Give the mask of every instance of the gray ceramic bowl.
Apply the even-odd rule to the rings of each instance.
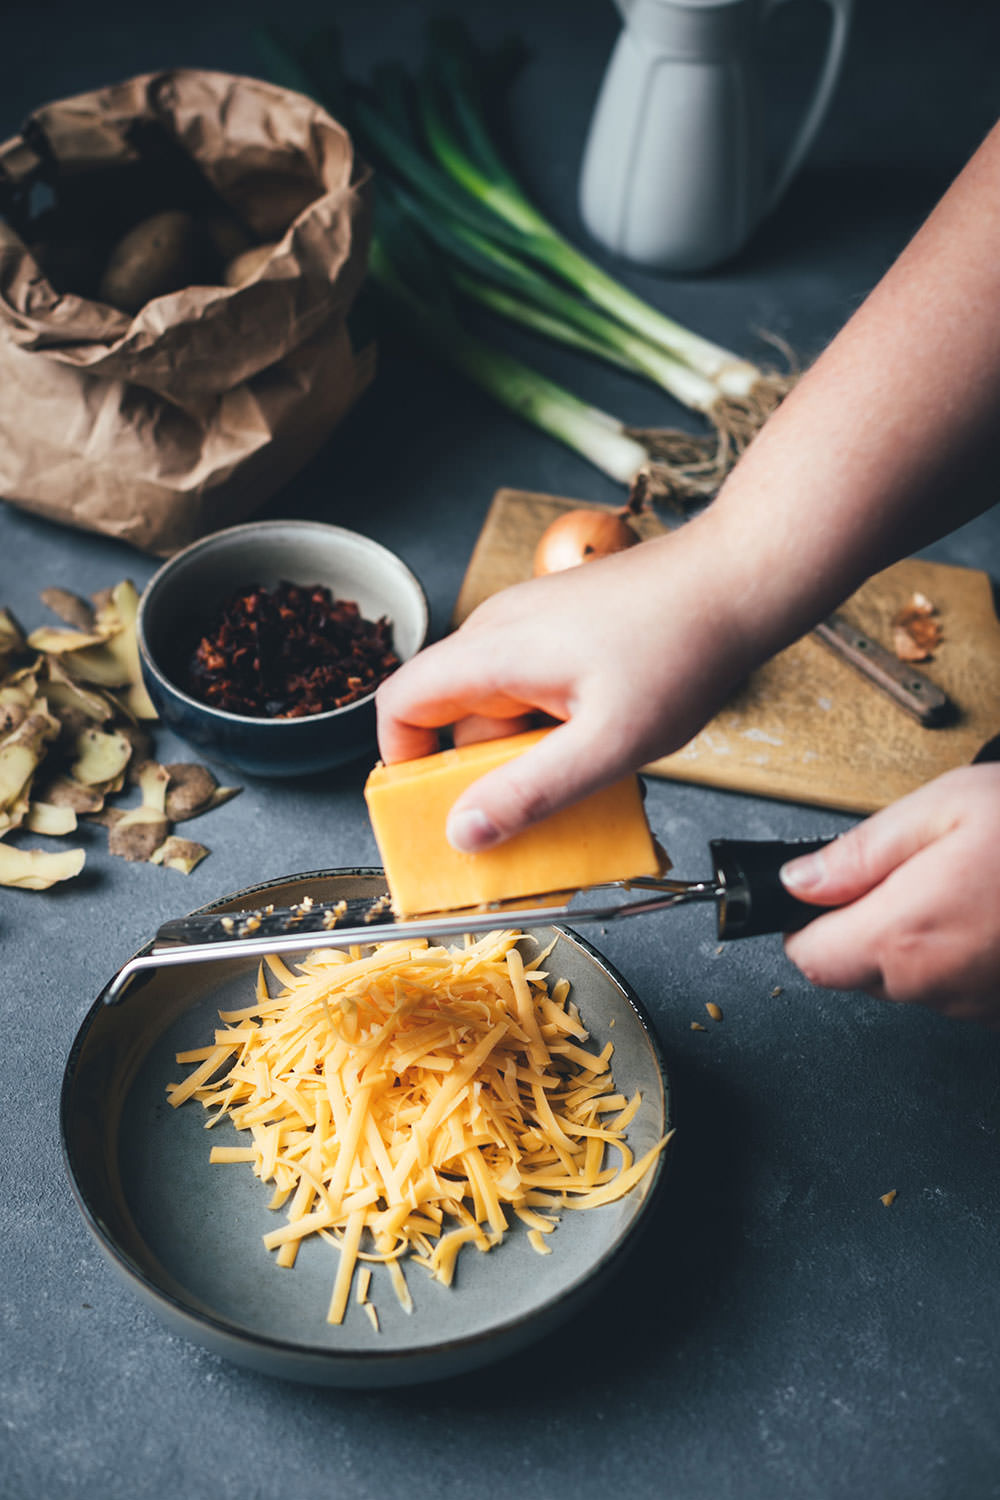
[[[252,1003],[257,960],[239,957],[159,970],[120,1004],[107,1005],[102,991],[77,1033],[64,1075],[60,1115],[64,1162],[83,1217],[110,1262],[174,1333],[262,1373],[322,1386],[395,1387],[459,1374],[515,1352],[576,1314],[618,1271],[649,1218],[666,1176],[667,1158],[662,1153],[649,1179],[617,1201],[582,1213],[565,1212],[552,1238],[552,1255],[538,1256],[515,1217],[504,1243],[493,1252],[462,1261],[454,1287],[442,1288],[416,1267],[406,1269],[415,1305],[411,1316],[402,1310],[376,1266],[372,1289],[382,1327],[375,1335],[355,1297],[342,1326],[324,1322],[337,1258],[318,1237],[304,1246],[293,1270],[277,1270],[260,1242],[277,1221],[267,1206],[272,1191],[247,1168],[219,1167],[208,1161],[212,1143],[239,1144],[228,1121],[206,1138],[204,1110],[196,1102],[173,1111],[165,1101],[165,1085],[179,1077],[175,1054],[211,1039],[220,1012]],[[626,1134],[635,1157],[652,1147],[671,1126],[669,1085],[652,1023],[629,985],[593,947],[566,927],[541,930],[524,944],[531,955],[556,940],[545,969],[568,980],[596,1052],[614,1042],[614,1083],[628,1098],[638,1091],[643,1101]],[[267,882],[211,903],[212,911],[244,911],[261,905],[376,897],[384,891],[384,873],[376,868],[308,872]]]
[[[420,582],[398,556],[370,538],[338,526],[308,521],[276,520],[247,523],[212,534],[173,556],[151,579],[140,601],[137,629],[143,678],[162,721],[209,758],[217,758],[248,775],[289,776],[320,772],[375,752],[374,693],[342,708],[296,719],[257,718],[226,712],[199,701],[181,688],[186,661],[217,610],[236,590],[255,583],[271,589],[283,580],[305,585],[322,584],[336,597],[355,601],[366,619],[388,616],[393,626],[394,649],[403,662],[413,656],[425,642],[428,628],[428,605]]]

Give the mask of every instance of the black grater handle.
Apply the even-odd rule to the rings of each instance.
[[[769,933],[797,930],[829,908],[800,901],[789,893],[780,880],[779,871],[787,861],[823,849],[835,836],[819,838],[759,841],[726,839],[713,839],[710,844],[716,879],[722,892],[718,905],[718,934],[721,940],[729,940]]]

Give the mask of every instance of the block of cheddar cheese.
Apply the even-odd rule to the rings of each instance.
[[[523,751],[549,731],[541,730],[450,749],[413,761],[375,766],[364,789],[371,822],[386,873],[393,909],[401,916],[448,910],[661,873],[665,862],[647,824],[637,777],[630,776],[549,817],[494,848],[474,853],[457,852],[446,840],[445,827],[449,809],[463,790],[485,773]]]

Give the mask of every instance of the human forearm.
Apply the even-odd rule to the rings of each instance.
[[[762,659],[806,630],[873,572],[936,538],[993,503],[997,492],[991,452],[1000,415],[1000,272],[1000,127],[987,141],[891,270],[787,399],[742,460],[706,516],[706,540],[736,608],[754,634],[754,652]]]

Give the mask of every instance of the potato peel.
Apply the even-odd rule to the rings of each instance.
[[[69,670],[81,681],[108,689],[124,688],[128,685],[128,675],[124,663],[110,650],[108,641],[100,640],[97,643],[65,653],[65,659]]]
[[[93,728],[80,730],[75,739],[76,758],[70,768],[70,775],[83,785],[101,788],[106,790],[119,789],[123,783],[119,782],[117,788],[113,785],[124,772],[132,752],[131,744],[125,736],[116,730],[104,731]]]
[[[27,635],[9,610],[0,607],[0,841],[18,829],[56,838],[73,832],[81,815],[107,825],[109,852],[131,861],[148,861],[190,873],[210,851],[204,845],[172,835],[173,821],[199,816],[239,793],[239,787],[221,787],[209,769],[194,763],[163,767],[152,757],[152,737],[143,722],[157,719],[142,681],[135,627],[139,595],[129,579],[92,596],[92,605],[61,588],[44,590],[42,600],[64,623],[61,627],[43,626]],[[0,843],[0,884],[38,891],[78,875],[86,860],[83,848],[52,852]],[[105,800],[121,791],[127,781],[138,785],[142,801],[134,808],[115,808]]]
[[[140,807],[122,814],[109,828],[108,841],[109,852],[131,862],[149,862],[158,848],[168,836],[169,825],[165,816],[148,809]]]
[[[99,813],[104,805],[104,792],[96,787],[87,786],[64,773],[50,776],[46,775],[37,788],[39,799],[55,806],[72,809],[77,814],[90,814]]]
[[[38,763],[38,756],[31,744],[17,743],[0,746],[0,828],[15,826],[21,822],[27,809],[27,792]],[[19,815],[15,817],[14,812],[19,809]]]
[[[906,662],[920,662],[930,660],[944,637],[936,606],[921,593],[914,593],[909,601],[893,616],[893,649],[899,659]]]
[[[96,631],[84,632],[68,627],[41,626],[27,636],[27,644],[30,649],[46,654],[55,655],[68,655],[103,645],[105,637]]]
[[[42,591],[39,596],[42,602],[66,624],[78,630],[89,632],[93,630],[95,613],[92,605],[72,592],[59,587],[51,587]]]
[[[125,580],[112,590],[112,599],[117,609],[122,625],[119,648],[129,670],[129,685],[125,697],[125,705],[138,720],[156,720],[158,715],[144,685],[139,654],[136,625],[139,597],[131,581]]]
[[[126,710],[138,719],[155,719],[157,715],[143,683],[137,643],[136,624],[139,596],[131,580],[125,580],[96,596],[91,630],[66,627],[40,627],[28,636],[27,643],[30,648],[43,653],[64,657],[67,669],[77,679],[109,689],[122,690],[121,701]],[[73,598],[62,591],[55,591],[65,598]]]
[[[0,688],[0,735],[5,739],[20,728],[38,704],[38,684],[34,675],[22,676],[17,682],[12,680]]]
[[[165,768],[169,775],[169,782],[166,795],[166,812],[171,821],[182,821],[196,817],[239,794],[240,787],[221,787],[209,768],[198,763],[170,763]]]
[[[121,682],[109,685],[124,688],[120,700],[136,719],[156,720],[157,714],[143,683],[138,648],[136,629],[139,595],[130,580],[125,580],[111,589],[109,597],[98,605],[95,619],[97,628],[107,633],[105,655],[119,670],[123,677]]]
[[[149,760],[141,769],[137,778],[143,801],[136,807],[125,811],[113,821],[109,829],[108,845],[110,852],[131,861],[148,861],[168,836],[170,826],[165,811],[165,800],[169,775],[165,768]]]
[[[74,878],[81,872],[85,861],[85,851],[81,848],[52,852],[35,849],[23,849],[0,843],[0,885],[32,890],[45,890],[57,883]]]
[[[0,672],[6,673],[8,663],[26,650],[26,640],[18,623],[6,608],[0,608]]]
[[[46,744],[58,734],[58,722],[47,711],[43,700],[28,695],[26,683],[17,687],[27,699],[24,714],[0,742],[0,837],[21,824],[27,815],[31,788],[35,773],[44,755]],[[33,678],[28,680],[32,686],[38,687]]]
[[[179,870],[183,873],[190,874],[196,866],[210,852],[206,847],[194,841],[171,834],[150,857],[150,862]]]
[[[68,729],[75,730],[85,727],[87,722],[106,723],[116,715],[116,705],[109,695],[76,681],[60,662],[58,657],[47,657],[44,663],[44,693],[50,709]]]
[[[29,831],[48,836],[63,836],[75,831],[78,825],[77,815],[72,808],[39,801],[31,801],[24,824]]]

